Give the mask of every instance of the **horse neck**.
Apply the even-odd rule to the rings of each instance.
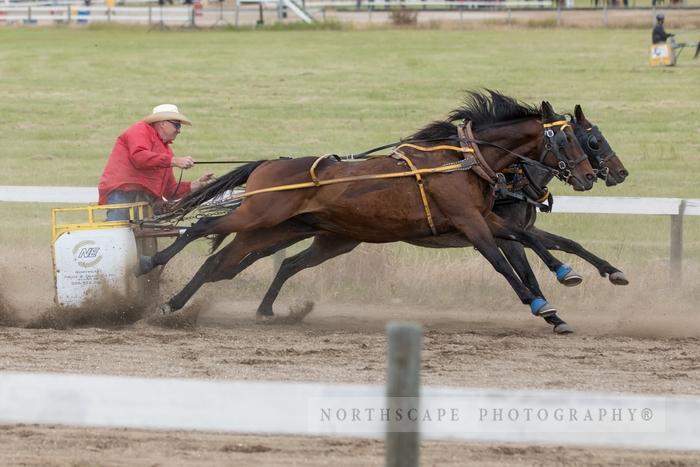
[[[489,142],[531,159],[538,159],[543,145],[543,133],[541,121],[533,118],[512,123],[486,128],[475,132],[475,139]],[[504,151],[497,147],[486,144],[478,145],[486,162],[496,172],[502,170],[516,162],[517,157]]]

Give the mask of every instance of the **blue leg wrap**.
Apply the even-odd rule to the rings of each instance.
[[[543,306],[547,303],[546,300],[540,297],[536,297],[530,304],[531,311],[533,315],[537,315],[537,313],[542,306]]]
[[[571,267],[565,264],[563,264],[557,269],[556,274],[557,280],[561,281],[572,271]]]

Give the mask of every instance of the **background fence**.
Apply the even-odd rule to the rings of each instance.
[[[539,13],[542,21],[553,20],[557,27],[576,15],[593,16],[593,21],[605,26],[609,24],[609,16],[614,12],[627,22],[634,22],[650,26],[654,23],[655,7],[642,9],[628,8],[609,9],[606,3],[585,8],[568,8],[574,4],[570,1],[561,3],[554,0],[509,0],[503,1],[463,0],[236,0],[225,6],[225,2],[162,4],[139,0],[126,0],[122,2],[92,2],[86,3],[67,0],[19,2],[0,1],[0,25],[34,25],[112,23],[170,27],[227,26],[301,20],[308,23],[318,20],[373,22],[405,21],[409,18],[393,18],[392,14],[398,9],[404,12],[413,12],[410,22],[441,21],[469,21],[498,20],[510,23],[520,18],[534,20],[529,15]],[[697,13],[698,8],[690,8],[686,10]]]
[[[683,246],[683,222],[684,216],[700,216],[700,199],[636,197],[562,196],[556,196],[552,213],[608,214],[625,215],[654,215],[669,216],[671,222],[669,255],[671,263],[671,273],[680,278],[682,270]],[[30,186],[0,186],[0,202],[56,203],[78,203],[83,204],[94,203],[98,198],[97,189],[89,187],[52,187]]]

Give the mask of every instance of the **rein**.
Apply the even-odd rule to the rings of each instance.
[[[541,162],[548,152],[552,151],[559,160],[561,170],[563,162],[557,147],[547,143],[539,162],[524,156],[495,143],[474,138],[469,121],[458,127],[458,138],[446,138],[459,142],[461,147],[443,144],[427,147],[414,144],[420,142],[445,141],[445,138],[420,140],[406,140],[379,146],[363,152],[342,157],[331,154],[319,157],[310,168],[311,181],[265,188],[231,196],[230,201],[236,202],[257,194],[292,190],[365,180],[378,180],[413,176],[417,180],[431,231],[436,234],[427,202],[427,198],[423,187],[421,175],[428,174],[472,170],[488,182],[498,191],[505,191],[505,178],[502,173],[495,173],[486,162],[478,149],[478,144],[484,144],[501,150],[515,157],[524,163],[536,166],[559,177],[558,171],[547,166]],[[316,168],[322,160],[331,157],[339,161],[364,159],[372,153],[392,147],[397,155],[406,162],[411,170],[402,172],[346,177],[328,180],[319,180],[316,175]],[[406,147],[422,151],[450,150],[474,155],[471,157],[465,157],[458,162],[430,168],[418,169],[399,150]],[[551,127],[559,125],[562,131],[568,124],[565,120],[544,124],[546,137],[551,139],[555,136]],[[194,164],[227,164],[248,163],[254,161],[231,160],[233,161],[201,161]],[[581,162],[577,159],[572,167]],[[291,157],[280,157],[280,159],[291,159]],[[180,184],[179,180],[176,191]]]
[[[436,167],[420,169],[413,169],[409,171],[385,173],[381,174],[365,175],[349,177],[344,177],[326,180],[320,180],[270,187],[242,193],[232,196],[230,200],[237,200],[246,198],[258,194],[322,186],[365,180],[377,180],[415,176],[426,174],[441,173],[445,173],[463,170],[469,170],[470,166],[464,161],[451,163]]]

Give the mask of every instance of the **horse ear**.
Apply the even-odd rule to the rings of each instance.
[[[581,122],[585,121],[585,116],[580,105],[577,104],[575,107],[575,111],[574,113],[576,121],[580,123]]]
[[[541,109],[542,117],[546,119],[552,117],[554,113],[553,109],[551,105],[548,101],[542,101]]]

